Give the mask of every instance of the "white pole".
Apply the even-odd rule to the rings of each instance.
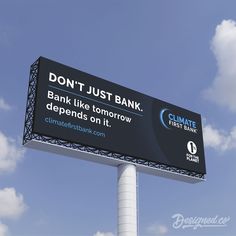
[[[137,183],[136,176],[136,169],[135,165],[129,164],[123,164],[119,166],[118,167],[118,236],[137,236],[137,192],[136,181]]]

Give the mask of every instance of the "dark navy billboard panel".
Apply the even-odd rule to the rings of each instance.
[[[35,99],[32,132],[36,134],[75,143],[132,157],[194,172],[202,174],[206,173],[203,144],[201,118],[199,114],[187,110],[140,93],[124,87],[53,61],[40,57],[37,75],[36,97]]]

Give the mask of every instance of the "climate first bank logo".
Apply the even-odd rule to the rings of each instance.
[[[197,127],[196,122],[183,116],[178,115],[173,113],[170,109],[166,108],[165,108],[160,111],[160,121],[163,127],[164,127],[167,129],[171,129],[172,127],[195,133],[197,133]]]

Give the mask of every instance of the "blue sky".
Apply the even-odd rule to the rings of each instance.
[[[125,1],[104,0],[98,1],[31,1],[27,0],[17,1],[0,1],[0,181],[0,236],[10,235],[15,236],[116,236],[116,181],[117,173],[115,168],[34,150],[22,150],[21,145],[30,63],[31,65],[40,55],[149,95],[200,113],[204,118],[205,151],[207,170],[207,182],[193,185],[139,173],[139,236],[178,235],[208,236],[212,235],[233,236],[236,232],[235,218],[236,176],[235,168],[236,132],[235,124],[236,108],[236,27],[235,1],[225,0],[191,1],[187,0],[169,1],[171,0]],[[226,228],[174,229],[172,215],[177,213],[189,216],[213,217],[217,215],[224,217],[230,216],[230,220]]]

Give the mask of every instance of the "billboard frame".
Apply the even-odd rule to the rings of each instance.
[[[58,139],[43,135],[38,134],[33,132],[34,108],[35,108],[37,88],[37,83],[39,72],[39,58],[31,66],[30,71],[30,75],[26,107],[25,121],[23,137],[23,145],[29,147],[52,152],[55,153],[75,157],[79,159],[87,160],[109,165],[118,167],[117,166],[124,163],[128,163],[136,165],[137,170],[145,173],[169,178],[191,183],[196,183],[205,180],[205,175],[200,173],[183,169],[152,161],[149,161],[109,151],[96,148],[89,146]]]

